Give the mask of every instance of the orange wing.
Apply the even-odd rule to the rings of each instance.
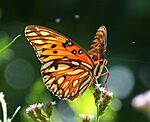
[[[93,61],[87,53],[87,52],[74,42],[70,39],[48,28],[43,27],[39,26],[29,25],[31,26],[26,27],[25,31],[25,35],[30,43],[34,48],[35,51],[38,58],[41,62],[43,64],[41,68],[41,72],[43,79],[44,82],[48,89],[48,90],[52,91],[52,93],[62,99],[68,99],[72,100],[76,98],[78,95],[83,93],[91,84],[94,79],[93,75],[93,71],[94,65]]]
[[[107,62],[106,57],[105,59],[106,54],[107,40],[107,33],[106,28],[105,26],[101,26],[97,31],[94,37],[94,41],[93,39],[90,50],[88,52],[91,58],[93,59],[94,63],[94,76],[99,77],[101,75],[102,71],[105,66]]]
[[[94,41],[93,39],[90,50],[88,52],[90,56],[94,61],[95,64],[101,60],[102,62],[105,58],[106,53],[107,41],[107,32],[105,26],[101,26],[96,33],[94,37]]]

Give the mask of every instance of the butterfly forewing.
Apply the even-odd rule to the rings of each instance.
[[[62,99],[66,98],[71,100],[75,99],[78,95],[84,92],[90,85],[93,81],[94,76],[93,75],[94,63],[93,61],[87,53],[78,45],[70,39],[50,29],[44,27],[31,25],[31,26],[26,27],[25,32],[25,34],[27,38],[30,43],[34,48],[35,51],[38,58],[41,62],[43,64],[41,68],[41,72],[43,79],[44,82],[49,90],[55,95]]]

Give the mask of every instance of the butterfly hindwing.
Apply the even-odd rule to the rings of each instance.
[[[72,100],[78,96],[78,95],[83,93],[83,92],[91,83],[93,77],[92,76],[91,72],[88,67],[87,67],[84,65],[78,60],[73,60],[70,59],[66,60],[55,60],[51,62],[50,61],[50,65],[46,64],[41,67],[41,72],[46,85],[49,90],[53,92],[53,93],[61,98],[67,98]]]
[[[97,31],[94,37],[94,40],[93,40],[89,50],[88,53],[93,60],[94,62],[94,76],[99,77],[102,73],[102,71],[105,66],[107,62],[106,58],[106,54],[107,40],[107,31],[105,26],[101,26]]]

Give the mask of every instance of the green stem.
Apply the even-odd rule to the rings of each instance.
[[[100,110],[98,109],[100,109],[98,105],[97,108],[97,122],[100,122],[100,117],[99,112]]]
[[[8,44],[0,50],[0,54],[2,52],[14,43],[21,35],[20,33],[19,35],[18,35]]]

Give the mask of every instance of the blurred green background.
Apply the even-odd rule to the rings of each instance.
[[[60,101],[49,92],[48,92],[41,79],[40,72],[40,63],[37,59],[31,46],[27,41],[24,35],[24,28],[30,24],[39,25],[51,28],[63,34],[77,42],[80,45],[87,50],[89,50],[90,44],[93,38],[93,37],[99,26],[104,25],[106,26],[108,34],[108,40],[107,53],[108,65],[111,75],[109,79],[109,88],[115,95],[113,102],[104,115],[103,122],[149,122],[148,117],[143,113],[133,108],[131,104],[133,98],[138,94],[150,89],[150,30],[150,0],[92,0],[90,1],[80,0],[9,0],[0,0],[0,49],[7,45],[18,33],[23,35],[12,45],[0,54],[0,92],[4,92],[8,107],[8,115],[12,115],[17,106],[22,106],[21,110],[14,120],[14,122],[24,122],[31,121],[25,113],[25,110],[28,105],[39,102],[45,102],[48,100],[58,101],[55,109],[53,118],[55,122],[74,122],[78,121],[79,113],[89,111],[93,114],[92,107],[88,105],[93,99],[91,91],[87,90],[87,92],[82,96],[73,102]],[[2,109],[0,106],[0,116],[2,120]],[[76,110],[73,106],[77,106]]]

